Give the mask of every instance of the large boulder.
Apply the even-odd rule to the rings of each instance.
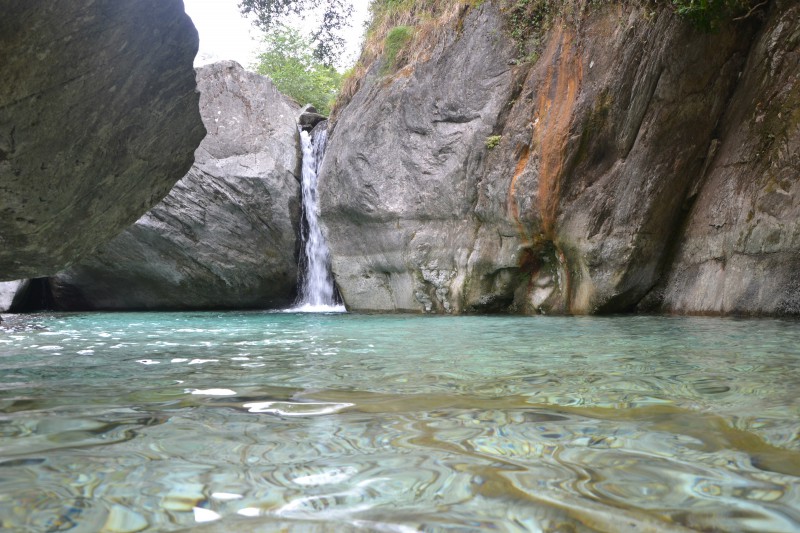
[[[720,129],[720,142],[716,157],[709,165],[706,178],[696,197],[674,261],[664,283],[655,292],[658,310],[683,313],[800,315],[800,4],[792,1],[773,2],[770,14],[751,51],[739,85]]]
[[[0,279],[9,280],[52,274],[107,241],[157,203],[191,166],[194,152],[205,133],[200,116],[192,63],[198,47],[198,35],[180,0],[138,0],[134,2],[111,0],[6,0],[0,18],[0,53],[3,79],[0,92]]]
[[[289,305],[294,297],[297,275],[296,258],[299,199],[300,156],[297,123],[298,106],[277,91],[268,78],[245,71],[238,63],[226,61],[199,68],[197,74],[201,112],[208,134],[195,153],[195,164],[163,201],[94,254],[50,279],[55,305],[62,309],[184,309],[278,307]]]
[[[535,60],[517,61],[518,50],[495,3],[485,2],[430,36],[439,40],[415,63],[390,76],[380,61],[375,63],[337,122],[320,176],[320,203],[333,260],[333,270],[343,298],[351,309],[447,312],[599,313],[631,310],[653,289],[667,266],[686,216],[687,200],[701,183],[706,161],[713,153],[717,127],[728,107],[757,29],[754,17],[707,34],[696,29],[665,6],[655,8],[622,4],[599,6],[573,16],[581,20],[557,20],[542,37]]]

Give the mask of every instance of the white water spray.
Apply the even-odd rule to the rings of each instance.
[[[345,307],[337,302],[333,281],[330,271],[330,254],[319,224],[317,194],[317,174],[320,169],[327,139],[327,128],[319,127],[313,131],[313,138],[305,131],[300,132],[302,151],[302,204],[304,221],[301,225],[301,236],[303,245],[302,256],[300,261],[301,277],[299,281],[300,292],[297,304],[291,311],[312,312],[345,312]]]

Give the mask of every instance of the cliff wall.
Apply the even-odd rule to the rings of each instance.
[[[729,103],[719,133],[716,156],[710,161],[702,187],[695,191],[696,197],[668,273],[654,292],[657,308],[666,311],[716,314],[721,313],[800,314],[800,5],[795,2],[777,2],[752,47],[735,94]]]
[[[371,63],[348,105],[340,111],[320,177],[322,218],[331,247],[335,277],[347,305],[354,310],[441,312],[599,313],[639,309],[699,313],[798,314],[798,175],[797,84],[798,5],[774,0],[764,12],[722,25],[716,32],[702,32],[665,7],[584,3],[581,9],[556,18],[524,58],[511,35],[507,8],[493,1],[465,7],[410,62],[392,69],[386,54]]]

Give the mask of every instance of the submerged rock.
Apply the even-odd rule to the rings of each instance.
[[[0,86],[0,196],[0,279],[10,280],[52,274],[112,238],[159,201],[192,165],[194,152],[205,133],[199,113],[192,63],[198,47],[197,33],[180,0],[142,0],[130,3],[111,0],[80,0],[62,3],[42,0],[13,0],[4,2],[0,22],[0,55],[3,59],[3,82]]]
[[[296,284],[296,235],[299,213],[299,155],[296,105],[277,91],[267,78],[247,72],[236,62],[225,61],[197,69],[201,113],[209,133],[196,152],[194,166],[161,203],[86,260],[50,279],[56,306],[63,309],[177,309],[279,307],[291,304]]]
[[[663,309],[704,312],[705,308],[675,305],[694,283],[702,283],[707,261],[732,254],[731,237],[718,246],[719,229],[709,229],[708,216],[741,217],[735,231],[729,220],[721,227],[741,241],[739,290],[716,283],[714,295],[734,290],[742,308],[716,306],[709,311],[782,312],[794,308],[798,286],[797,106],[796,4],[775,1],[770,21],[760,30],[758,16],[726,25],[714,33],[700,32],[665,6],[646,10],[630,5],[606,5],[575,15],[582,20],[558,20],[543,36],[536,61],[521,61],[495,4],[488,2],[465,10],[451,26],[431,34],[437,40],[419,60],[388,76],[381,60],[375,63],[336,123],[320,177],[320,201],[337,283],[349,309],[441,312],[603,313],[634,310],[647,297],[651,307],[666,294]],[[652,291],[663,280],[677,249],[681,250],[673,278],[666,290]],[[690,265],[697,273],[681,278],[682,265]],[[758,187],[747,182],[752,176],[763,176]],[[682,234],[691,209],[687,241]],[[761,254],[753,275],[753,254]],[[756,300],[744,296],[762,291]]]

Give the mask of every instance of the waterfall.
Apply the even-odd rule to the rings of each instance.
[[[346,308],[338,302],[330,267],[330,254],[318,220],[317,175],[321,165],[327,140],[327,124],[323,123],[314,129],[311,135],[304,131],[300,132],[302,151],[302,178],[301,183],[302,205],[301,235],[302,249],[299,267],[299,295],[296,307],[291,311],[318,312],[344,312]]]

